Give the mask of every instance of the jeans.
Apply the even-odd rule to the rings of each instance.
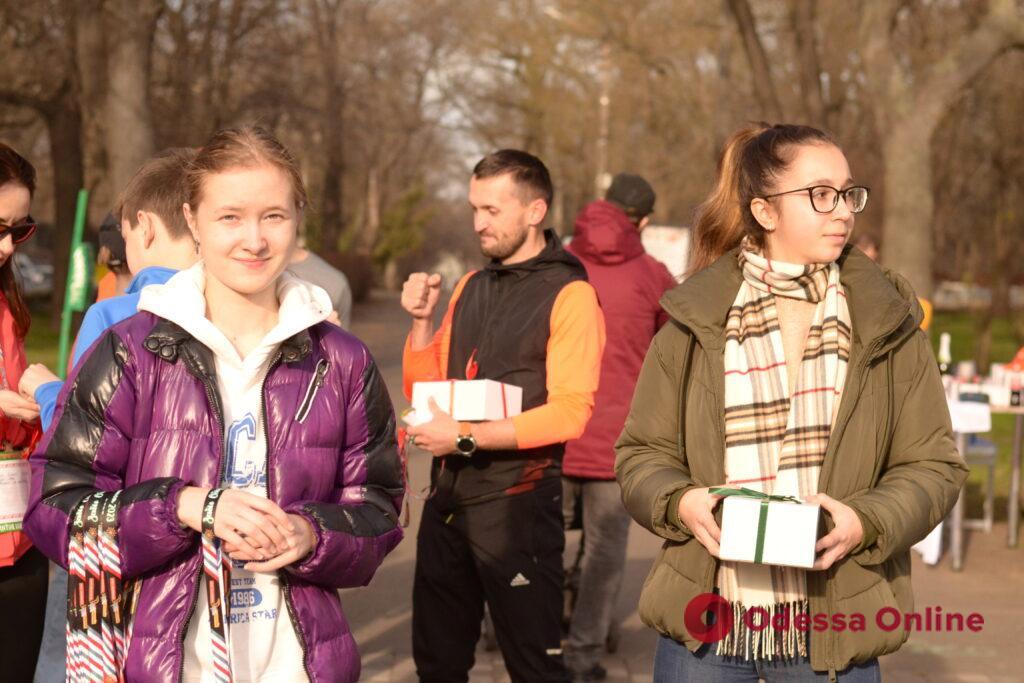
[[[66,634],[68,573],[56,563],[50,563],[51,571],[46,607],[45,622],[43,632],[42,645],[35,671],[34,683],[63,683],[66,679]]]
[[[566,665],[575,672],[586,672],[599,663],[612,621],[624,571],[630,518],[621,501],[621,490],[616,480],[591,480],[563,476],[563,513],[567,525],[571,521],[577,501],[582,500],[583,539],[578,587],[565,649]]]
[[[670,638],[661,635],[656,649],[653,676],[654,683],[739,683],[744,682],[757,683],[761,678],[768,683],[779,681],[792,682],[828,681],[828,672],[815,672],[806,657],[789,660],[745,660],[738,658],[720,656],[714,653],[715,643],[702,645],[695,653],[689,651],[685,646]],[[839,680],[849,683],[876,683],[882,680],[877,658],[864,663],[852,665],[837,674]]]

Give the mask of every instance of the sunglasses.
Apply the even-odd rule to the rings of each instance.
[[[9,235],[13,243],[18,244],[22,243],[29,239],[36,231],[37,225],[30,215],[24,222],[11,226],[6,226],[0,225],[0,241]]]

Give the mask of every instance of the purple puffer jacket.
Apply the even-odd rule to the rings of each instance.
[[[143,579],[126,666],[127,680],[137,682],[181,680],[185,633],[197,601],[201,564],[199,534],[179,527],[176,512],[178,492],[186,485],[216,487],[222,466],[223,429],[213,354],[181,327],[145,311],[123,321],[98,340],[64,386],[53,425],[32,458],[32,490],[25,528],[39,550],[66,568],[69,516],[81,500],[95,490],[124,490],[118,521],[123,576]],[[317,536],[315,550],[304,561],[280,571],[289,612],[303,648],[305,669],[313,683],[357,681],[360,672],[359,653],[341,608],[337,588],[367,585],[384,558],[403,537],[397,518],[405,487],[396,445],[394,413],[383,380],[364,344],[329,323],[320,323],[284,342],[264,384],[264,403],[268,449],[268,495],[286,511],[309,519]]]

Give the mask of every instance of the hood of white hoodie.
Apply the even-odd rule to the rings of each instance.
[[[204,263],[199,262],[190,268],[179,272],[164,284],[147,286],[141,292],[138,310],[151,312],[178,325],[213,351],[218,360],[239,367],[243,365],[259,365],[281,342],[327,319],[333,309],[330,297],[324,289],[300,279],[285,271],[278,280],[276,292],[279,303],[278,322],[244,360],[222,331],[206,317],[207,305],[204,294],[206,282]]]

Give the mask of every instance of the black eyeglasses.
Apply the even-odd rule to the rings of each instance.
[[[24,222],[8,227],[0,224],[0,241],[9,235],[15,244],[19,244],[24,242],[32,236],[36,230],[37,224],[29,215]]]
[[[768,199],[779,196],[803,192],[807,192],[813,209],[819,213],[831,213],[837,206],[841,195],[851,213],[858,213],[864,210],[868,198],[869,187],[855,186],[842,190],[827,185],[819,185],[810,187],[772,194],[763,196],[762,199]]]

